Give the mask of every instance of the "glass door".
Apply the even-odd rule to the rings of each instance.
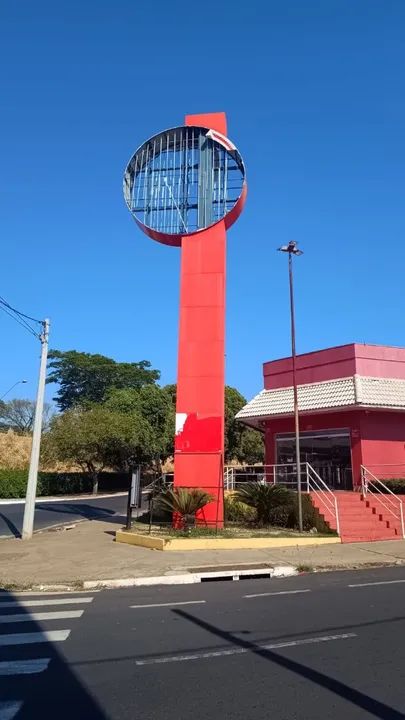
[[[307,432],[300,433],[300,446],[301,462],[308,462],[331,489],[342,490],[352,490],[351,448],[349,431],[333,431]],[[276,437],[277,464],[295,463],[295,438],[293,434]]]

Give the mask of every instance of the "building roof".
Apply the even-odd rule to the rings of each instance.
[[[314,412],[322,410],[352,407],[366,407],[390,409],[405,409],[405,380],[401,379],[368,377],[356,375],[350,377],[327,381],[298,385],[298,404],[300,412]],[[238,412],[236,418],[242,421],[279,416],[285,416],[293,414],[293,387],[263,390]]]

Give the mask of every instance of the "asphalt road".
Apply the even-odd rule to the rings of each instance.
[[[127,496],[119,495],[106,498],[94,498],[90,496],[80,500],[52,501],[37,500],[34,523],[34,528],[37,530],[63,523],[73,522],[82,519],[108,519],[116,514],[121,515],[126,513]],[[24,508],[24,503],[8,504],[0,503],[0,537],[20,536],[22,528]]]
[[[356,720],[374,718],[394,720],[405,719],[405,567],[369,571],[324,573],[277,580],[250,580],[169,587],[128,589],[66,595],[0,595],[0,720],[68,719],[99,720],[178,720],[183,718],[221,720]]]

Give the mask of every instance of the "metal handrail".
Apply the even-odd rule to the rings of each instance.
[[[395,495],[390,488],[372,473],[365,466],[361,465],[361,483],[363,496],[365,499],[369,491],[381,505],[394,517],[400,521],[402,536],[405,539],[405,532],[403,508],[402,500]],[[391,509],[382,499],[380,495],[385,496],[386,501],[391,504]],[[395,499],[393,500],[389,497],[391,496]],[[396,511],[392,510],[392,506]],[[371,476],[372,480],[369,479]]]
[[[270,482],[296,486],[297,482],[296,475],[296,463],[280,463],[276,464],[244,467],[240,466],[226,466],[224,470],[224,485],[226,489],[234,489],[238,479],[238,475],[243,476],[262,475],[264,479],[268,476]],[[325,482],[315,470],[308,462],[301,462],[302,471],[301,478],[301,490],[304,486],[307,493],[312,492],[318,497],[321,504],[334,516],[338,535],[340,534],[340,527],[337,500],[335,495]],[[278,471],[286,469],[286,475],[281,478]],[[231,477],[231,483],[228,481]]]
[[[308,491],[311,491],[316,495],[330,513],[335,516],[336,528],[337,534],[340,535],[340,526],[338,508],[336,495],[332,491],[325,482],[310,464],[306,462],[307,483]],[[316,486],[311,488],[311,483]]]

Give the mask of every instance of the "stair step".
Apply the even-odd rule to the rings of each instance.
[[[356,542],[379,541],[399,539],[403,536],[400,520],[396,518],[377,500],[369,496],[365,499],[360,493],[339,492],[335,494],[339,515],[341,542]],[[311,500],[321,516],[331,529],[336,530],[336,520],[333,510],[326,507],[315,494],[310,493]]]

